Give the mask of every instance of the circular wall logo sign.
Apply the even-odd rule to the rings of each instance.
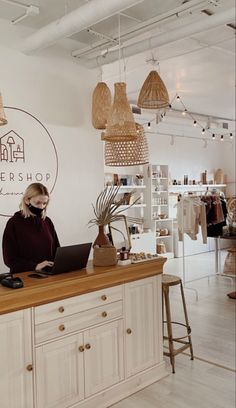
[[[48,189],[51,193],[56,183],[58,172],[58,158],[56,148],[51,136],[45,126],[33,115],[21,109],[14,107],[4,107],[5,113],[9,124],[0,127],[0,215],[8,217],[12,216],[19,207],[20,201],[25,190],[28,185],[35,182],[39,182],[47,186]]]

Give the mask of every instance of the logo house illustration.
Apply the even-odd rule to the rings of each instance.
[[[25,161],[24,141],[23,139],[20,135],[15,132],[16,131],[11,130],[0,138],[0,161],[3,162],[14,163],[20,161],[26,162]]]

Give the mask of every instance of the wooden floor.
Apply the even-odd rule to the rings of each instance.
[[[185,285],[197,290],[198,300],[196,300],[196,292],[185,288],[185,293],[190,323],[192,330],[192,340],[196,359],[192,362],[187,354],[176,356],[176,373],[172,375],[168,358],[165,358],[169,372],[169,376],[122,401],[114,405],[113,408],[235,408],[235,321],[236,301],[227,297],[227,293],[235,290],[235,281],[221,276],[214,276],[209,279],[205,278]],[[186,258],[186,280],[192,280],[215,272],[214,253],[207,253]],[[182,321],[182,311],[178,287],[174,287],[170,294],[173,313],[173,320]],[[170,273],[182,277],[182,260],[178,259],[168,260],[165,269],[165,273]]]

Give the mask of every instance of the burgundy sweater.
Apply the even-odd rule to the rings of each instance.
[[[3,236],[2,249],[3,247],[3,258],[6,265],[10,268],[10,272],[15,273],[35,270],[36,265],[46,260],[49,261],[53,261],[55,256],[56,249],[60,244],[52,221],[47,217],[43,219],[37,216],[31,216],[27,218],[23,217],[20,211],[18,211],[7,222]]]

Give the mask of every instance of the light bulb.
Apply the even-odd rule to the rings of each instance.
[[[230,139],[234,138],[233,137],[233,134],[231,132],[230,134]]]
[[[182,110],[182,115],[185,116],[187,111],[187,110],[186,108],[183,112]]]
[[[179,102],[180,100],[180,96],[178,94],[176,98]]]
[[[151,124],[152,123],[148,122],[148,126],[147,126],[149,130],[151,128]]]
[[[205,133],[205,129],[203,128],[201,133],[204,134]]]
[[[196,128],[197,123],[196,119],[195,121],[194,119],[193,126],[195,126]]]
[[[213,132],[212,137],[212,139],[215,140],[215,134]]]
[[[223,143],[224,139],[224,136],[222,134],[220,139]]]
[[[171,110],[172,109],[172,105],[170,103],[169,105],[169,109]]]

